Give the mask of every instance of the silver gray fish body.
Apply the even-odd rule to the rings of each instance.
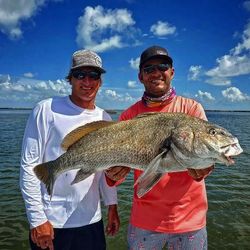
[[[143,174],[139,177],[136,184],[138,184],[137,195],[141,197],[150,190],[159,181],[163,174],[170,172],[184,171],[188,168],[199,169],[207,168],[217,162],[229,165],[234,163],[231,157],[238,155],[243,151],[237,139],[225,129],[219,126],[195,117],[190,116],[182,113],[146,113],[128,121],[114,122],[101,121],[90,123],[78,128],[67,135],[62,143],[62,147],[67,151],[56,160],[41,164],[35,167],[34,170],[38,178],[45,183],[49,194],[52,195],[53,186],[56,179],[63,172],[74,169],[79,169],[79,170],[72,184],[81,181],[97,171],[105,170],[114,166],[127,166],[131,168],[143,170]]]

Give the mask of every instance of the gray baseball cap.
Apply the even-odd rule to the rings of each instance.
[[[87,67],[93,67],[98,69],[101,73],[105,73],[106,72],[102,67],[102,61],[99,55],[98,56],[95,52],[88,50],[79,50],[75,52],[74,52],[72,56],[72,61],[71,70],[73,70],[77,68],[86,66]]]

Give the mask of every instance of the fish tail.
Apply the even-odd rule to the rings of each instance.
[[[54,172],[55,161],[51,161],[49,162],[43,163],[38,165],[34,168],[34,172],[39,180],[43,182],[45,184],[47,191],[50,196],[52,196],[54,183],[56,178],[55,177],[55,170]]]

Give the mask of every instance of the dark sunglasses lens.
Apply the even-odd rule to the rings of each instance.
[[[77,72],[73,72],[72,74],[74,78],[79,79],[77,80],[84,79],[86,76],[86,72],[81,72],[75,71]]]
[[[93,71],[89,72],[80,71],[76,71],[72,73],[73,77],[79,80],[81,80],[85,78],[87,76],[89,76],[91,79],[96,80],[100,79],[100,73],[98,72]]]
[[[157,65],[158,70],[163,71],[167,71],[169,69],[169,65],[167,64],[161,64]]]
[[[143,68],[144,72],[148,74],[153,72],[155,69],[155,65],[149,65],[151,66],[147,66]]]
[[[96,80],[100,79],[100,73],[94,71],[92,72],[88,72],[88,76],[92,79]]]
[[[162,72],[168,71],[167,70],[171,67],[167,64],[160,64],[156,65],[152,65],[144,67],[144,69],[143,69],[145,73],[149,74],[153,72],[157,69]]]

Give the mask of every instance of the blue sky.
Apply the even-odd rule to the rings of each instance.
[[[93,1],[81,0],[0,0],[0,107],[33,107],[38,100],[57,95],[66,95],[70,93],[70,86],[64,79],[69,70],[72,53],[76,50],[86,48],[94,50],[102,57],[104,66],[107,71],[103,78],[103,84],[97,98],[97,105],[107,109],[124,109],[141,98],[143,91],[143,86],[137,78],[137,71],[140,53],[146,48],[152,45],[159,45],[167,48],[174,61],[175,75],[172,83],[178,94],[198,100],[207,109],[240,110],[250,110],[250,1],[229,0],[191,0],[187,1],[177,0],[161,0],[157,1],[141,0],[111,0]]]

